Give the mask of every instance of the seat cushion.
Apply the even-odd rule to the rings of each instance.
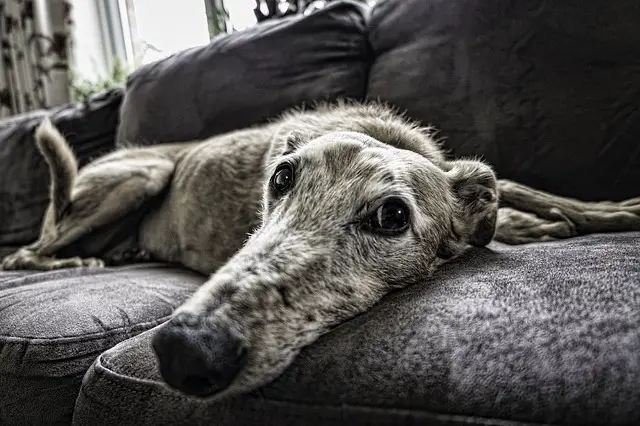
[[[150,264],[115,268],[96,269],[82,268],[39,273],[17,272],[0,272],[0,425],[34,424],[69,424],[82,378],[88,368],[100,353],[118,343],[153,327],[166,319],[175,307],[184,301],[205,279],[199,275],[157,264]]]
[[[376,59],[370,73],[367,97],[387,101],[407,110],[410,116],[438,128],[445,147],[455,156],[482,156],[495,168],[500,176],[561,195],[588,200],[637,197],[640,178],[640,156],[637,149],[640,136],[640,5],[637,0],[545,1],[481,0],[387,0],[379,3],[372,12],[369,35]]]
[[[552,243],[511,246],[493,243],[487,248],[470,249],[463,257],[442,268],[429,280],[390,295],[370,311],[337,328],[306,348],[281,377],[254,393],[217,404],[202,402],[173,393],[161,385],[149,343],[155,328],[126,341],[101,355],[85,376],[73,419],[76,425],[116,424],[317,425],[499,424],[510,425],[526,423],[640,425],[640,260],[640,232],[590,236]]]
[[[369,8],[353,2],[336,2],[309,16],[295,16],[262,23],[242,31],[216,37],[208,45],[181,52],[161,61],[141,67],[129,77],[126,94],[121,111],[122,120],[118,132],[118,143],[153,144],[159,142],[188,141],[255,125],[272,118],[287,109],[322,100],[332,100],[343,97],[363,100],[366,90],[368,70],[373,59],[367,40],[365,16]]]

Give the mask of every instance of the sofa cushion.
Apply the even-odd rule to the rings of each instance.
[[[84,103],[64,105],[47,111],[38,111],[0,121],[0,259],[20,246],[30,243],[38,237],[44,213],[49,201],[49,173],[45,162],[36,147],[33,135],[35,129],[44,117],[48,116],[67,139],[82,166],[91,159],[113,149],[118,118],[118,112],[122,97],[123,89],[117,88],[91,98]]]
[[[307,17],[296,16],[262,23],[242,31],[214,38],[208,45],[191,49],[139,69],[130,76],[121,113],[121,125],[118,132],[118,143],[144,144],[201,139],[217,134],[254,125],[271,118],[292,107],[321,100],[330,100],[342,97],[364,99],[371,57],[365,32],[365,14],[369,9],[354,2],[337,2]]]
[[[76,425],[118,424],[315,425],[495,424],[510,425],[527,423],[640,425],[640,363],[640,232],[583,237],[559,242],[514,246],[493,243],[487,248],[470,249],[463,257],[439,270],[432,279],[390,295],[370,311],[357,317],[308,346],[280,378],[252,394],[217,404],[202,402],[176,394],[161,385],[149,341],[155,329],[121,343],[100,356],[85,376],[73,419]]]
[[[483,156],[501,176],[562,195],[586,199],[621,199],[639,195],[640,169],[639,141],[640,136],[640,7],[637,0],[551,1],[473,0],[386,0],[373,9],[370,24],[370,40],[376,58],[370,73],[368,97],[388,101],[408,111],[411,116],[440,129],[444,144],[456,156]]]
[[[0,271],[0,425],[34,424],[69,424],[81,380],[87,369],[101,352],[164,321],[178,305],[188,297],[205,278],[199,275],[161,265],[150,264],[115,268],[97,269],[81,268],[39,273]]]

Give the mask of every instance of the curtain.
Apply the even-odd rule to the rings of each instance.
[[[229,19],[229,15],[223,0],[204,0],[206,9],[209,34],[211,38],[212,38],[220,34],[224,34],[228,32],[227,24]]]
[[[1,49],[0,72],[0,118],[59,105],[70,101],[70,84],[71,78],[69,66],[72,39],[71,0],[0,0],[0,35]]]

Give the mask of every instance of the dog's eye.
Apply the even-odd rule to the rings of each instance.
[[[273,188],[277,193],[282,194],[286,192],[293,185],[294,179],[294,170],[291,164],[286,163],[277,167],[277,168],[272,178],[271,183]]]
[[[383,204],[376,210],[374,214],[369,217],[367,224],[370,231],[381,233],[392,234],[403,232],[408,227],[409,219],[409,211],[406,205],[402,202],[398,200],[389,200]]]

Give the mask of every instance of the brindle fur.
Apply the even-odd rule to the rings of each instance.
[[[62,135],[46,119],[37,130],[36,141],[51,170],[51,200],[38,241],[3,259],[3,269],[50,269],[80,266],[97,266],[150,259],[176,263],[211,276],[173,315],[222,322],[249,348],[248,362],[228,387],[211,398],[219,398],[252,390],[276,378],[303,348],[332,327],[370,308],[391,290],[421,282],[439,266],[461,254],[469,245],[484,246],[494,239],[512,244],[552,240],[596,232],[640,230],[640,198],[621,202],[584,202],[552,195],[506,180],[497,180],[490,166],[475,160],[447,160],[431,136],[431,129],[418,126],[387,106],[378,103],[364,104],[339,103],[290,112],[269,124],[216,136],[204,141],[122,149],[105,156],[77,171],[76,161]],[[381,236],[366,231],[358,223],[388,196],[403,198],[410,210],[410,228],[399,236]],[[270,189],[269,179],[278,164],[286,159],[297,163],[296,182],[290,192],[278,199]]]

